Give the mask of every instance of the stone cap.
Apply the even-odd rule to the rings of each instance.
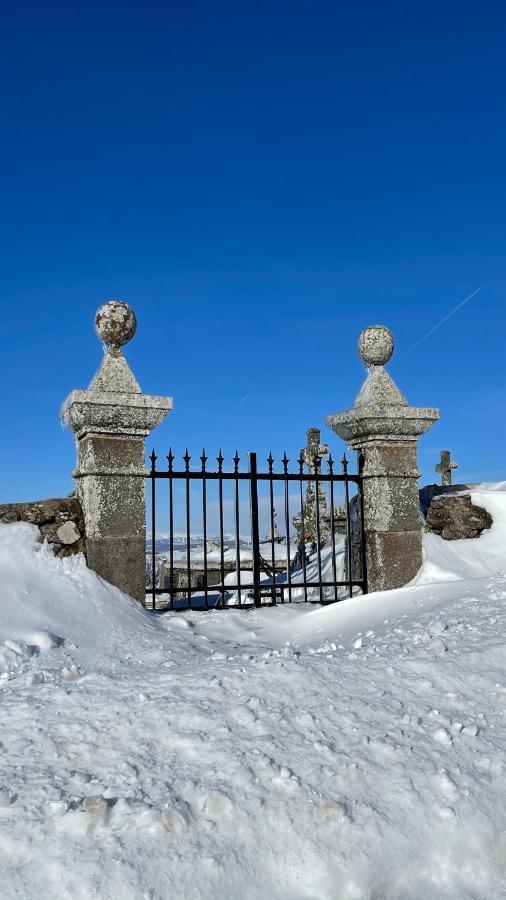
[[[173,406],[172,397],[144,395],[127,362],[120,348],[134,336],[137,322],[133,310],[124,301],[114,300],[102,305],[95,316],[97,333],[104,343],[105,355],[99,368],[92,380],[88,390],[73,390],[61,406],[61,421],[74,432],[78,439],[88,434],[128,435],[146,437],[152,429],[161,423]]]
[[[353,449],[359,449],[367,444],[378,443],[413,443],[432,426],[439,417],[439,410],[428,408],[403,407],[368,405],[364,404],[343,412],[331,415],[326,418],[326,424]]]
[[[409,407],[407,400],[384,368],[384,364],[390,359],[394,348],[394,341],[391,332],[384,326],[376,325],[363,329],[358,342],[358,351],[367,368],[368,373],[351,409],[326,417],[326,424],[353,449],[359,449],[367,444],[380,443],[412,443],[430,428],[439,417],[439,409]]]
[[[62,422],[80,438],[90,433],[147,436],[151,430],[162,422],[173,406],[173,400],[169,397],[122,393],[122,392],[102,392],[95,390],[73,390],[62,405],[61,414]]]
[[[357,396],[354,402],[354,407],[370,405],[395,406],[408,406],[408,402],[406,398],[383,367],[384,366],[373,366],[370,369],[362,387]]]

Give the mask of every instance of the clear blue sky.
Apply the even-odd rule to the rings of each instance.
[[[105,298],[122,297],[135,307],[140,328],[126,355],[144,390],[174,395],[175,409],[154,438],[158,449],[218,452],[298,453],[308,426],[322,426],[326,415],[349,406],[364,377],[354,346],[363,326],[381,321],[393,330],[398,348],[389,370],[412,404],[441,407],[442,420],[421,443],[421,466],[428,481],[440,448],[452,448],[461,480],[505,479],[505,310],[506,8],[503,3],[167,2],[70,4],[57,2],[3,6],[1,36],[1,228],[0,263],[2,399],[0,502],[68,493],[75,455],[72,437],[59,426],[59,405],[72,388],[87,386],[102,356],[92,325],[95,310]],[[477,287],[483,290],[413,351],[411,346]],[[336,453],[343,449],[329,431],[327,437]]]

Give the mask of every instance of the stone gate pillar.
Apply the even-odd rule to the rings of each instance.
[[[367,377],[351,409],[328,417],[326,421],[330,428],[352,448],[361,454],[361,473],[363,477],[363,502],[368,582],[370,592],[402,587],[415,576],[422,564],[422,529],[420,515],[418,487],[417,444],[419,437],[428,430],[439,417],[439,409],[412,408],[383,367],[393,354],[394,344],[391,332],[385,326],[371,326],[361,333],[358,344],[359,354],[368,368]]]
[[[88,389],[72,391],[62,406],[62,420],[75,434],[77,446],[77,466],[73,473],[85,520],[88,565],[104,578],[143,603],[145,598],[145,544],[146,540],[145,461],[144,441],[151,430],[163,421],[172,406],[172,398],[144,395],[132,373],[120,348],[135,336],[136,320],[133,310],[122,301],[111,301],[101,306],[96,315],[96,330],[104,345],[104,358]]]

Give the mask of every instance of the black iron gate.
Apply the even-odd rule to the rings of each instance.
[[[339,474],[334,471],[334,462],[330,455],[323,472],[321,459],[316,458],[309,465],[301,452],[297,472],[290,472],[286,452],[281,461],[282,471],[275,471],[273,455],[268,456],[266,471],[258,471],[256,453],[248,453],[248,471],[240,471],[240,459],[236,451],[230,472],[223,469],[225,460],[220,451],[215,471],[208,470],[205,450],[197,467],[191,465],[191,458],[186,449],[183,469],[174,468],[174,455],[169,451],[166,468],[159,470],[154,449],[150,458],[148,502],[151,528],[147,546],[147,606],[157,611],[166,610],[248,608],[295,601],[329,603],[367,590],[362,505],[362,478],[348,473],[348,462],[344,455]],[[268,523],[268,533],[262,541],[260,534],[260,520]],[[277,524],[277,506],[282,508],[282,535]],[[198,521],[198,534],[192,534],[192,521]],[[169,490],[159,490],[165,481]],[[246,519],[246,537],[241,533]],[[249,496],[244,500],[245,487]]]

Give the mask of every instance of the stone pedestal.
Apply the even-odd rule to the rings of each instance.
[[[439,417],[438,409],[409,407],[406,399],[383,368],[393,353],[393,337],[384,326],[374,326],[363,331],[359,340],[359,352],[369,370],[366,380],[351,409],[328,417],[326,422],[338,436],[360,454],[360,473],[363,477],[363,505],[368,583],[370,592],[401,587],[407,583],[417,574],[422,562],[422,529],[420,517],[418,488],[417,443],[420,436],[427,431]]]
[[[100,308],[97,314],[97,331],[106,344],[104,359],[88,390],[75,390],[67,398],[62,408],[62,421],[75,433],[78,453],[77,466],[73,473],[85,520],[88,565],[104,578],[143,603],[145,598],[146,503],[145,498],[145,439],[151,430],[163,421],[172,406],[172,398],[143,395],[120,349],[133,336],[136,326],[135,317],[130,307],[119,301],[112,301]]]

